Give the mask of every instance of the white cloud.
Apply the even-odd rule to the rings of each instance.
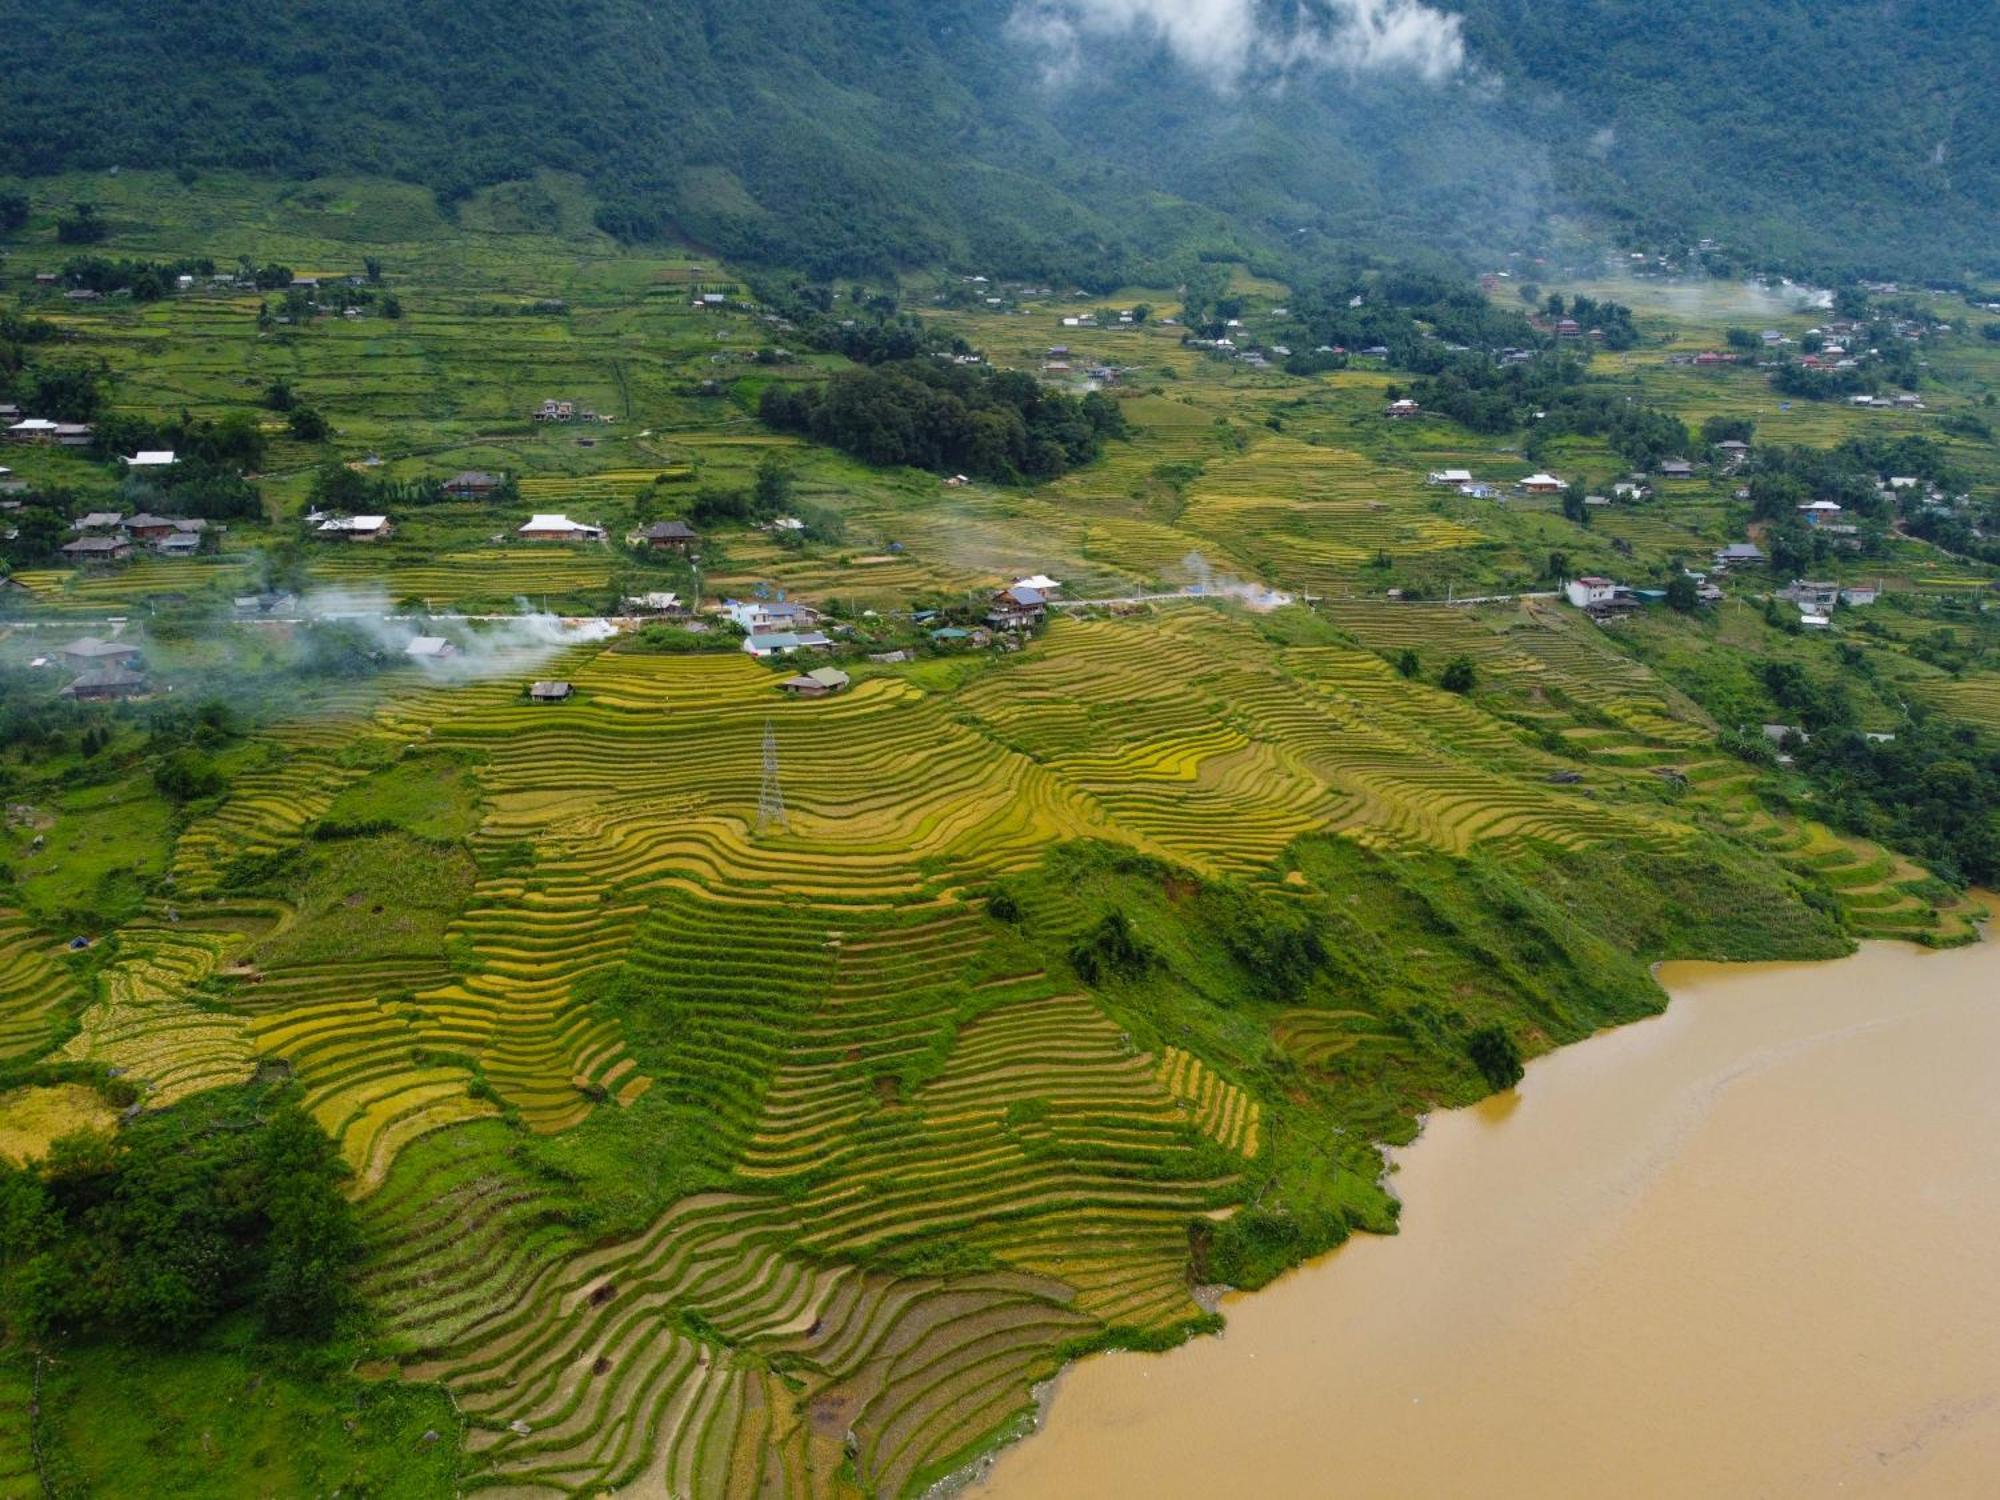
[[[1218,87],[1233,87],[1252,76],[1279,75],[1306,68],[1405,71],[1434,82],[1456,75],[1465,61],[1460,19],[1415,0],[1325,0],[1281,23],[1265,13],[1258,0],[1020,0],[1010,22],[1014,33],[1045,51],[1052,78],[1073,74],[1085,43],[1138,37],[1163,42],[1184,64],[1208,76]]]

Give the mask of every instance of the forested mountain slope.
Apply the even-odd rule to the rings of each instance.
[[[588,175],[625,233],[675,227],[733,255],[828,270],[947,260],[1052,277],[1130,276],[1189,245],[1497,248],[1518,244],[1552,214],[1584,213],[1652,241],[1711,233],[1748,258],[1814,269],[1953,274],[1986,257],[2000,223],[2000,108],[1980,83],[2000,56],[2000,18],[1977,0],[1915,6],[1878,0],[1704,0],[1668,7],[1585,0],[1348,0],[1312,7],[1243,0],[1190,9],[1159,0],[583,0],[527,11],[499,0],[336,0],[276,9],[234,0],[69,0],[16,4],[0,28],[0,171],[29,175],[82,166],[252,167],[290,174],[389,173],[456,194],[546,165]]]

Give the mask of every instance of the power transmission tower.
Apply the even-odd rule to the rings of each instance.
[[[779,779],[779,767],[777,745],[773,724],[767,719],[763,739],[763,767],[756,828],[761,832],[771,827],[789,827]]]

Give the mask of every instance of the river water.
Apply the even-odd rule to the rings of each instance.
[[[1393,1238],[1364,1237],[1257,1294],[1227,1300],[1228,1332],[1161,1356],[1115,1355],[1086,1361],[1061,1377],[1042,1432],[1006,1451],[974,1494],[981,1500],[1028,1500],[1511,1497],[2000,1497],[2000,942],[1943,953],[1878,943],[1845,960],[1813,965],[1667,965],[1660,977],[1675,998],[1667,1013],[1537,1060],[1518,1090],[1470,1110],[1439,1113],[1397,1161],[1403,1230]]]

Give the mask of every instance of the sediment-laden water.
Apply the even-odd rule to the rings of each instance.
[[[1536,1497],[1988,1497],[2000,1495],[2000,941],[1944,954],[1877,944],[1848,959],[1819,965],[1668,965],[1669,1012],[1537,1061],[1517,1093],[1435,1118],[1398,1161],[1403,1233],[1359,1240],[1260,1293],[1228,1299],[1228,1333],[1161,1356],[1118,1355],[1084,1362],[1060,1380],[1043,1432],[1001,1455],[979,1500],[1104,1500],[1108,1497]]]

